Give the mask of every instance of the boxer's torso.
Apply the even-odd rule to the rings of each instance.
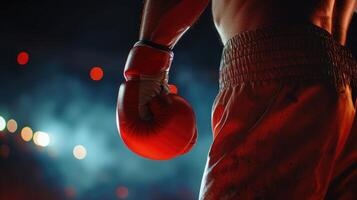
[[[346,29],[346,27],[341,27],[341,26],[349,23],[350,17],[353,13],[354,8],[356,4],[356,0],[300,0],[296,1],[276,0],[267,0],[263,1],[259,0],[213,0],[212,3],[214,21],[223,43],[235,35],[241,32],[256,29],[262,27],[271,25],[304,23],[305,22],[311,22],[316,25],[323,28],[331,33],[336,29]],[[343,7],[349,7],[349,9],[340,9]],[[344,40],[339,38],[335,39]]]

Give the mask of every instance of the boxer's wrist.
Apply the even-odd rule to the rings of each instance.
[[[158,46],[156,47],[155,43],[151,43],[140,41],[138,41],[131,50],[128,57],[125,67],[124,74],[126,80],[133,79],[140,79],[140,76],[153,76],[164,73],[168,73],[170,67],[173,59],[174,53],[170,50],[166,49],[162,49]]]
[[[172,52],[172,48],[170,46],[164,45],[154,42],[150,40],[142,39],[135,43],[134,47],[137,46],[145,45],[153,48],[156,49],[169,52],[170,53]]]

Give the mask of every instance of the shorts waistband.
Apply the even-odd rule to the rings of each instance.
[[[246,82],[262,82],[274,80],[316,79],[325,79],[331,81],[338,89],[341,85],[350,84],[357,87],[357,65],[349,50],[334,40],[330,33],[312,24],[307,25],[286,27],[271,27],[240,33],[229,40],[224,47],[222,55],[220,70],[220,89]]]

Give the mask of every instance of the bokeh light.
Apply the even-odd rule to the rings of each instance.
[[[44,147],[48,146],[50,142],[50,137],[49,137],[48,133],[43,132],[39,131],[37,133],[36,131],[33,137],[33,140],[36,145]]]
[[[23,140],[27,142],[31,141],[33,134],[33,132],[31,128],[29,127],[24,127],[21,132],[21,136]]]
[[[128,197],[129,193],[128,188],[123,186],[121,186],[116,189],[116,194],[119,199],[124,199]]]
[[[23,65],[27,64],[29,61],[29,55],[28,53],[23,51],[24,52],[20,52],[17,56],[17,60],[18,64]]]
[[[100,67],[93,67],[90,72],[90,76],[92,80],[97,81],[101,80],[103,78],[104,74],[104,72],[102,68]]]
[[[168,85],[170,93],[177,94],[178,94],[178,90],[176,86],[172,84],[170,84]]]
[[[81,160],[85,158],[87,154],[87,151],[85,147],[81,145],[76,145],[73,150],[73,154],[75,158]]]
[[[0,131],[3,131],[6,127],[6,123],[5,119],[1,116],[0,117]]]
[[[16,131],[18,127],[17,123],[14,119],[10,119],[7,123],[7,130],[11,133],[17,132]]]
[[[4,144],[2,145],[0,145],[0,157],[5,159],[9,157],[10,151],[10,149],[8,145]]]
[[[65,188],[65,195],[70,199],[71,199],[75,198],[76,194],[76,191],[74,187],[69,187],[71,186]]]

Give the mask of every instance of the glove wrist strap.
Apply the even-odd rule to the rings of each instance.
[[[172,62],[174,55],[172,51],[168,51],[156,48],[150,45],[145,44],[139,41],[134,46],[131,50],[128,57],[125,68],[124,73],[126,80],[140,79],[140,76],[151,76],[168,72]]]
[[[134,47],[137,46],[139,46],[144,45],[149,46],[153,48],[155,48],[159,50],[166,51],[170,53],[172,52],[172,49],[168,46],[162,45],[149,40],[139,40],[139,41],[135,43]]]

